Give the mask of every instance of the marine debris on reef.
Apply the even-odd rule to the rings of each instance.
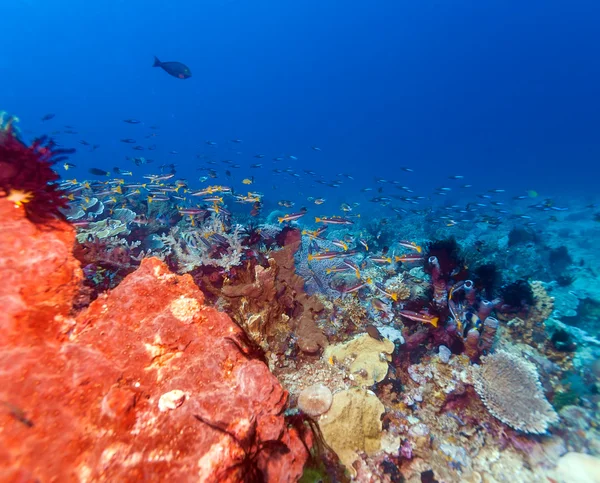
[[[577,462],[595,467],[600,450],[597,413],[600,402],[600,343],[592,326],[600,311],[600,288],[589,256],[580,264],[577,246],[550,225],[544,237],[535,234],[522,216],[486,211],[485,203],[470,201],[463,207],[395,208],[392,200],[413,205],[424,201],[416,196],[376,196],[373,217],[359,217],[359,203],[342,203],[339,214],[322,216],[287,199],[274,203],[258,191],[237,191],[257,181],[253,175],[240,181],[243,186],[205,183],[200,188],[177,176],[172,163],[136,182],[131,171],[92,169],[100,180],[60,180],[52,168],[59,154],[52,141],[22,143],[10,118],[4,118],[0,135],[0,202],[0,269],[4,358],[0,411],[5,432],[0,444],[8,458],[4,474],[21,478],[67,477],[129,479],[151,472],[163,478],[245,481],[306,481],[540,481],[546,477],[569,483],[569,467]],[[531,205],[531,212],[547,213],[554,206],[548,201]],[[220,177],[212,162],[199,183]],[[378,178],[378,193],[398,185]],[[326,198],[310,197],[310,203],[321,206]],[[135,167],[148,165],[146,158],[136,158]],[[480,195],[488,201],[500,192]]]

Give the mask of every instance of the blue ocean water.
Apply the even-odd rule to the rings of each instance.
[[[154,172],[158,164],[177,163],[177,175],[192,181],[200,175],[198,154],[215,160],[232,159],[243,166],[231,173],[236,180],[255,175],[254,188],[275,199],[308,196],[365,202],[360,190],[378,177],[397,181],[424,195],[441,186],[457,187],[446,177],[457,174],[476,189],[504,188],[514,195],[533,189],[545,196],[595,193],[599,159],[600,61],[597,53],[600,4],[593,1],[471,2],[407,1],[341,2],[308,0],[303,2],[241,1],[166,2],[133,0],[100,2],[19,0],[6,3],[3,7],[5,48],[0,59],[0,87],[2,108],[20,117],[22,129],[36,134],[65,130],[67,124],[78,134],[55,134],[63,146],[79,148],[72,161],[77,167],[64,176],[85,178],[89,167],[133,169],[137,173]],[[190,67],[193,77],[183,81],[152,67],[154,54],[164,61],[181,61]],[[356,178],[335,189],[316,184],[303,170],[313,170],[330,182],[343,172]],[[156,151],[137,152],[118,140],[131,137],[144,147],[155,144]],[[154,159],[156,163],[137,169],[126,157],[139,155]],[[301,178],[274,174],[273,168],[292,168]],[[157,138],[145,139],[151,125],[159,126]],[[138,126],[122,123],[127,117],[142,120]],[[82,140],[100,146],[94,151],[78,142]],[[56,118],[42,123],[41,116],[55,112]],[[248,166],[259,161],[265,166],[251,171]],[[411,167],[414,173],[403,172],[400,167]]]

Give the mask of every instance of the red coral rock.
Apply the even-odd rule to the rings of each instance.
[[[73,227],[57,219],[46,225],[30,223],[23,209],[16,209],[10,201],[0,198],[0,278],[0,346],[22,341],[29,342],[33,339],[57,337],[66,328],[64,321],[70,310],[73,298],[77,292],[83,275],[72,253],[75,236]]]
[[[69,253],[74,234],[69,230],[39,233],[20,218],[6,214],[5,204],[0,204],[0,218],[3,228],[0,277],[10,280],[10,288],[3,284],[0,293],[4,308],[0,352],[0,474],[9,481],[74,481],[239,481],[253,474],[265,481],[295,481],[300,477],[308,454],[298,431],[285,427],[283,415],[288,396],[264,364],[245,355],[242,330],[226,315],[203,305],[203,296],[189,275],[175,276],[157,259],[145,259],[138,270],[126,277],[119,286],[99,298],[77,316],[71,331],[60,340],[53,331],[34,331],[37,338],[14,336],[15,332],[54,322],[50,314],[66,314],[81,274]]]

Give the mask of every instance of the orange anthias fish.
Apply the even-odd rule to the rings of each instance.
[[[439,317],[431,315],[427,313],[416,312],[408,310],[403,310],[398,313],[402,316],[408,319],[418,322],[424,323],[428,323],[432,325],[437,328],[439,320]]]

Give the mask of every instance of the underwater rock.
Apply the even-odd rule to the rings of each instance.
[[[451,354],[452,356],[451,350],[447,347],[443,345],[442,345],[438,347],[438,352],[440,359],[441,362],[447,364],[450,360]]]
[[[550,425],[557,422],[559,417],[545,397],[535,366],[526,360],[504,351],[499,351],[493,354],[482,357],[482,365],[474,369],[474,386],[489,412],[495,417],[512,428],[528,433],[539,434],[545,433]]]
[[[54,220],[48,225],[35,224],[28,220],[25,211],[14,207],[13,203],[0,197],[0,254],[0,276],[2,281],[0,285],[0,344],[21,342],[28,343],[33,339],[48,337],[54,339],[68,330],[67,317],[83,276],[79,264],[72,253],[75,236],[73,228],[65,222]]]
[[[142,480],[146,474],[157,480],[239,481],[249,475],[260,475],[261,481],[297,481],[308,455],[297,431],[286,426],[283,415],[288,396],[264,363],[251,357],[242,330],[225,314],[203,304],[204,297],[191,277],[172,274],[157,258],[144,259],[139,269],[125,278],[118,287],[100,297],[78,315],[67,340],[61,342],[49,336],[42,340],[31,339],[24,343],[4,343],[0,365],[0,399],[3,403],[0,418],[3,436],[0,442],[0,473],[9,480],[69,481],[73,479],[116,481]],[[43,248],[38,245],[26,252],[40,270],[40,261],[62,274],[57,253],[68,253],[66,246],[51,238]],[[72,294],[65,275],[58,277],[48,274],[50,294],[63,284],[61,299],[51,308],[57,313],[65,309],[66,294]],[[23,262],[19,268],[27,275],[37,274]],[[48,243],[53,247],[53,257],[44,260]],[[73,234],[67,231],[58,233],[69,241]],[[11,273],[3,266],[2,277]],[[31,241],[39,241],[33,231]],[[58,236],[50,231],[43,236]]]
[[[353,474],[356,473],[351,464],[358,458],[357,451],[363,451],[370,455],[381,449],[382,435],[382,426],[381,417],[385,410],[384,406],[374,394],[358,388],[353,388],[336,393],[333,397],[333,402],[330,410],[322,416],[318,423],[326,442],[332,448],[349,471]]]
[[[553,476],[557,483],[600,483],[600,458],[581,453],[570,452],[561,457],[554,472]]]
[[[321,416],[320,415],[326,412],[330,409],[332,403],[333,397],[331,390],[322,384],[316,384],[306,388],[300,392],[298,399],[298,408],[311,417]]]
[[[329,346],[325,351],[323,357],[326,359],[336,361],[343,365],[346,365],[350,374],[359,385],[370,386],[377,382],[381,382],[386,377],[388,370],[388,363],[395,348],[394,343],[384,337],[380,342],[367,334],[363,334],[345,343]]]

